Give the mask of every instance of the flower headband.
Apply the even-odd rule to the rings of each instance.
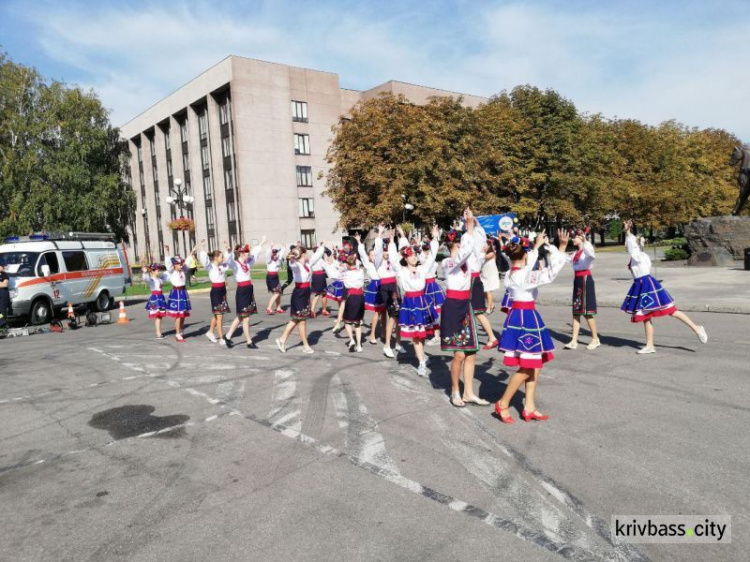
[[[451,229],[453,230],[448,231],[445,236],[447,242],[455,242],[459,237],[459,233],[455,230]]]
[[[503,251],[507,253],[508,247],[510,244],[514,244],[519,245],[527,252],[529,252],[531,248],[530,240],[525,237],[513,236],[503,248]]]
[[[171,261],[173,266],[176,265],[183,265],[184,261],[183,260],[180,256],[174,256],[176,257],[172,257]]]
[[[414,248],[412,246],[408,246],[404,248],[403,248],[400,253],[401,253],[402,257],[406,258],[407,257],[414,256],[415,254]]]

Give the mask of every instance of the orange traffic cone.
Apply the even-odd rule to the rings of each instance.
[[[68,305],[67,315],[67,319],[71,319],[75,320],[75,314],[73,308],[72,303],[69,302]]]
[[[127,316],[125,308],[124,301],[120,301],[120,308],[119,313],[118,324],[126,324],[130,322]]]

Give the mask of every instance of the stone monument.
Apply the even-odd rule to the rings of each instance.
[[[745,205],[750,194],[750,149],[742,147],[735,147],[731,160],[732,165],[740,164],[740,170],[738,179],[739,189],[738,199],[731,216],[707,217],[693,221],[685,228],[685,235],[692,253],[688,263],[695,266],[725,266],[734,265],[736,260],[742,260],[744,256],[744,250],[750,247],[750,217],[737,217]]]

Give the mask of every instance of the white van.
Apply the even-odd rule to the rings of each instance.
[[[69,302],[75,305],[91,302],[98,311],[107,310],[113,303],[114,297],[122,295],[128,286],[132,284],[130,267],[124,247],[115,245],[113,235],[78,233],[72,233],[34,235],[26,237],[8,237],[0,247],[0,258],[10,279],[11,317],[29,317],[31,324],[42,324],[50,321],[54,316],[55,309],[65,307]]]

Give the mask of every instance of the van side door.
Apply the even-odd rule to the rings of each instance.
[[[58,255],[56,251],[46,251],[41,255],[37,264],[36,273],[37,277],[41,278],[45,278],[42,272],[42,266],[47,265],[50,270],[50,274],[51,278],[49,295],[52,299],[55,306],[60,306],[66,303],[72,295],[69,294],[69,287],[59,279],[60,265]]]
[[[83,295],[90,280],[88,273],[89,269],[86,253],[83,249],[79,250],[62,250],[63,259],[67,273],[62,284],[66,285],[65,291],[70,293],[70,301],[74,304],[79,304],[85,301]]]

